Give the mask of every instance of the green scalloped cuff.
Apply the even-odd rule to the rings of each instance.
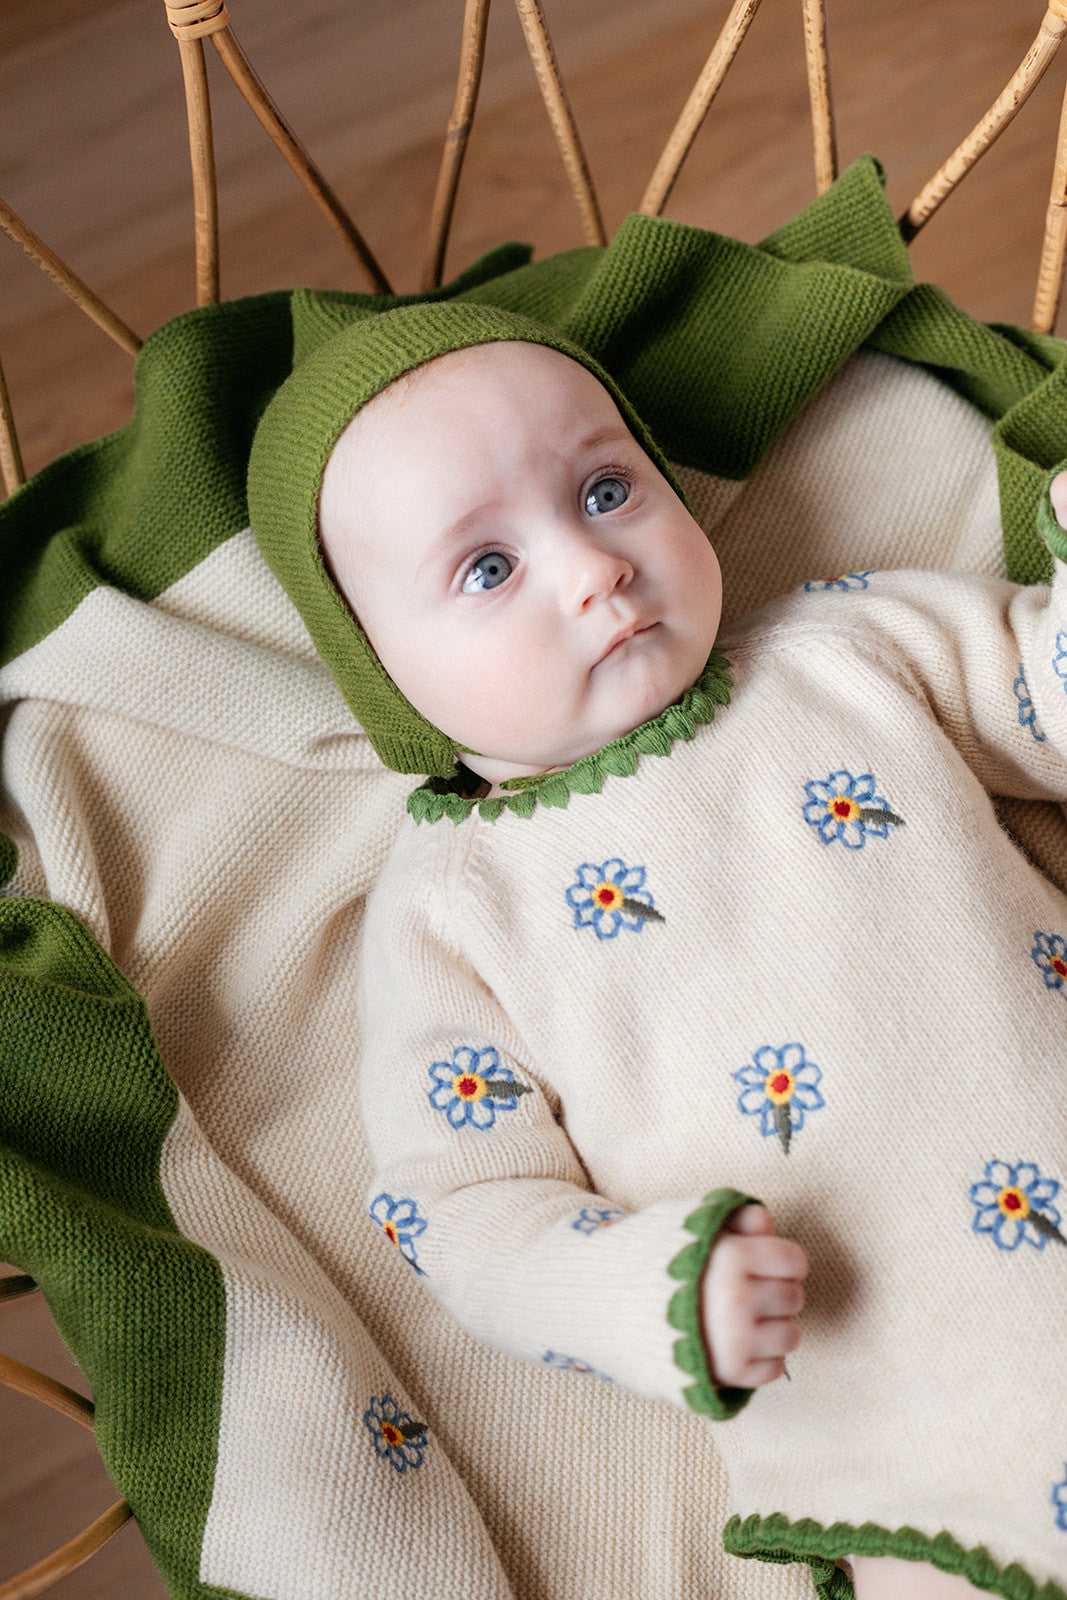
[[[966,1550],[945,1531],[931,1538],[905,1526],[891,1531],[869,1522],[857,1527],[841,1521],[825,1528],[813,1519],[790,1520],[778,1512],[767,1516],[732,1517],[723,1531],[724,1549],[730,1554],[778,1563],[802,1561],[809,1563],[818,1600],[852,1600],[853,1588],[848,1576],[834,1565],[836,1558],[852,1555],[889,1556],[904,1560],[925,1561],[943,1571],[962,1576],[976,1588],[1009,1600],[1067,1600],[1067,1592],[1052,1579],[1040,1586],[1017,1562],[1001,1568],[982,1546]]]
[[[681,1286],[672,1296],[668,1309],[668,1323],[684,1335],[674,1344],[674,1361],[681,1371],[696,1380],[682,1392],[691,1411],[724,1421],[738,1413],[752,1396],[754,1390],[719,1386],[713,1380],[703,1329],[700,1304],[700,1285],[712,1247],[729,1218],[744,1205],[761,1203],[733,1188],[720,1188],[707,1193],[700,1207],[685,1219],[684,1227],[696,1237],[676,1255],[668,1265],[670,1275],[681,1280]]]
[[[1037,517],[1037,529],[1045,544],[1058,560],[1067,562],[1067,534],[1057,520],[1051,504],[1050,491],[1051,483],[1058,474],[1067,467],[1066,461],[1049,472],[1044,484],[1038,506]]]
[[[544,806],[566,807],[571,793],[599,793],[607,776],[633,776],[641,755],[668,756],[675,741],[691,741],[700,725],[712,722],[717,706],[729,704],[732,685],[727,658],[716,646],[696,683],[675,703],[654,718],[562,771],[511,781],[505,786],[512,792],[486,800],[464,792],[462,779],[431,778],[408,797],[407,809],[417,822],[435,822],[446,816],[457,825],[477,810],[484,819],[494,822],[504,810],[528,818],[539,801]]]

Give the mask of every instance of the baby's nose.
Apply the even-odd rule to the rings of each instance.
[[[583,610],[596,601],[626,588],[634,578],[634,568],[624,555],[583,540],[574,555],[572,580],[573,602],[576,609]]]

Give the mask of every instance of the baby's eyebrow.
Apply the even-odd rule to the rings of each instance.
[[[423,574],[427,569],[438,565],[446,559],[456,550],[471,542],[479,525],[494,514],[494,506],[487,502],[467,511],[452,524],[441,531],[432,541],[416,569],[416,576]]]
[[[606,424],[593,430],[588,434],[580,436],[575,449],[581,453],[590,452],[612,444],[636,445],[636,441],[630,431],[621,420],[617,422]]]

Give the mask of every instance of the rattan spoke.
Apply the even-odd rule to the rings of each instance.
[[[0,364],[0,476],[5,494],[10,495],[25,479],[25,473],[4,373]],[[23,1291],[4,1287],[19,1281],[15,1278],[0,1279],[0,1297],[16,1294]]]
[[[831,186],[837,175],[837,155],[827,36],[826,0],[803,0],[804,40],[812,124],[816,185],[817,193],[822,194]]]
[[[661,214],[692,144],[759,7],[760,0],[734,0],[734,4],[661,155],[638,208],[641,213],[652,215]]]
[[[1007,127],[1032,93],[1050,64],[1067,29],[1067,9],[1062,0],[1052,0],[1036,37],[1020,66],[1004,90],[981,120],[961,143],[914,200],[900,220],[901,233],[906,241],[910,241]]]
[[[27,1274],[11,1274],[0,1277],[0,1300],[15,1298],[36,1291],[38,1286],[35,1280]],[[3,385],[3,374],[0,368],[0,389]]]
[[[1061,110],[1053,175],[1045,225],[1031,325],[1033,332],[1051,333],[1056,323],[1062,292],[1067,241],[1067,90],[1065,90]]]
[[[201,306],[218,303],[220,290],[217,180],[214,153],[210,98],[202,38],[179,38],[179,46],[186,100],[194,202],[194,237],[197,305]]]
[[[0,1383],[45,1404],[70,1419],[92,1430],[94,1410],[92,1402],[61,1382],[0,1353]]]
[[[136,354],[142,342],[88,286],[0,199],[0,228],[24,250],[31,260],[119,345],[131,354]]]
[[[22,1573],[0,1584],[0,1600],[35,1600],[80,1566],[108,1542],[133,1515],[127,1502],[119,1501],[73,1539]]]
[[[212,42],[233,82],[276,146],[317,204],[358,259],[376,293],[391,293],[390,285],[370,248],[334,192],[277,110],[229,27],[212,31]]]
[[[490,0],[466,0],[461,41],[460,61],[452,109],[447,127],[432,209],[427,255],[422,282],[423,290],[438,288],[442,280],[445,256],[457,191],[476,106],[484,60]]]
[[[516,5],[541,92],[580,214],[587,243],[601,245],[607,242],[598,202],[539,0],[516,0]]]

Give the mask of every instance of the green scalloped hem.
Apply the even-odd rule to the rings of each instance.
[[[1067,1600],[1067,1591],[1051,1579],[1040,1587],[1017,1562],[1001,1569],[982,1546],[966,1550],[945,1531],[931,1538],[905,1526],[891,1531],[869,1522],[858,1527],[839,1521],[827,1528],[807,1517],[791,1523],[782,1513],[767,1516],[731,1517],[722,1534],[727,1553],[779,1563],[803,1561],[811,1565],[814,1588],[820,1600],[853,1600],[853,1587],[847,1575],[834,1565],[836,1558],[850,1555],[889,1556],[915,1561],[925,1561],[943,1571],[961,1576],[979,1590],[1000,1596],[1005,1600]]]
[[[417,822],[435,822],[446,816],[457,825],[477,810],[484,819],[494,822],[505,810],[528,818],[538,802],[545,806],[566,807],[571,793],[599,793],[607,776],[633,776],[641,755],[667,756],[676,741],[691,741],[700,725],[712,722],[717,706],[729,704],[732,685],[727,657],[716,646],[696,683],[679,701],[639,727],[564,770],[509,782],[511,793],[483,800],[462,792],[458,779],[430,778],[409,796],[407,809]]]
[[[682,1393],[690,1409],[718,1420],[725,1420],[737,1414],[749,1400],[754,1391],[750,1389],[719,1387],[711,1376],[700,1311],[700,1285],[711,1248],[730,1216],[744,1205],[761,1203],[731,1187],[710,1191],[700,1206],[685,1219],[684,1227],[696,1237],[672,1259],[667,1270],[672,1277],[682,1280],[682,1286],[673,1294],[668,1307],[668,1324],[685,1335],[673,1345],[674,1360],[679,1369],[697,1380]]]

